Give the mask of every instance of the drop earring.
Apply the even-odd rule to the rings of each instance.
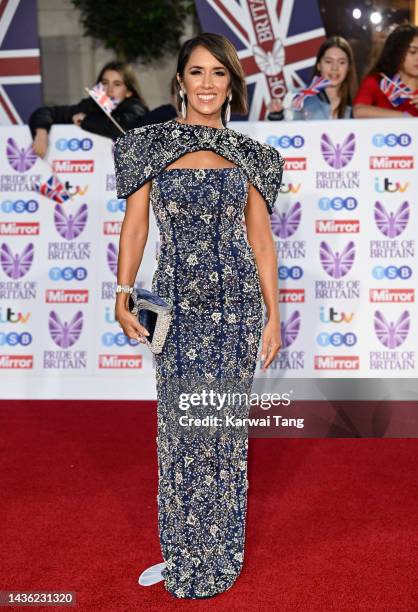
[[[179,94],[181,98],[181,114],[183,119],[187,118],[186,117],[186,112],[187,112],[185,100],[185,92],[181,89],[180,88]]]
[[[228,100],[225,112],[225,121],[226,123],[230,121],[231,111],[231,107],[232,93],[228,95]]]

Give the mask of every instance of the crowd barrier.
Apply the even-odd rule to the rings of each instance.
[[[231,127],[278,148],[286,160],[283,184],[271,221],[278,256],[283,348],[265,375],[257,369],[257,377],[297,379],[340,378],[416,378],[417,319],[415,302],[417,257],[416,250],[418,184],[416,178],[417,135],[414,121],[391,120],[231,123]],[[154,362],[148,348],[125,337],[114,319],[114,297],[119,234],[126,201],[116,199],[111,141],[88,133],[74,126],[53,126],[48,156],[45,161],[31,155],[28,126],[0,127],[1,172],[0,179],[0,378],[3,397],[42,398],[106,398],[155,399]],[[137,280],[143,287],[150,288],[159,248],[157,228],[152,214],[149,238]],[[53,170],[65,185],[72,198],[60,204],[32,190],[34,182],[47,180]]]

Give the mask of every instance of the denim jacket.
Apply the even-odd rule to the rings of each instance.
[[[301,111],[292,110],[292,120],[319,120],[330,119],[331,105],[328,97],[325,91],[323,89],[319,94],[305,99],[303,107]],[[343,118],[352,118],[352,107],[347,105]],[[283,114],[275,113],[269,118],[272,120],[281,120],[285,118]]]

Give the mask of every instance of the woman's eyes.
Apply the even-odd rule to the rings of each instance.
[[[215,75],[218,76],[225,76],[225,72],[223,71],[215,71]],[[201,71],[199,70],[193,70],[189,73],[193,75],[200,74],[201,74]]]

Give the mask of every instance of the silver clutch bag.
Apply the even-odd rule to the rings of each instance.
[[[141,288],[136,289],[134,288],[129,298],[129,311],[136,316],[140,324],[148,330],[150,336],[144,336],[145,343],[150,349],[155,354],[161,353],[168,333],[172,317],[172,304],[151,291]]]

